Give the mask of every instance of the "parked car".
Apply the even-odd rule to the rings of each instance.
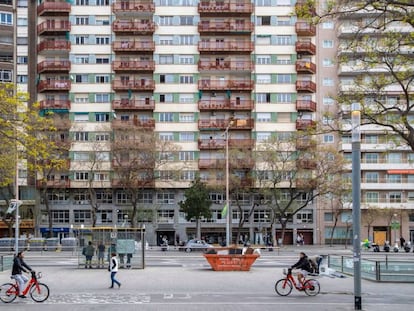
[[[209,248],[213,248],[213,246],[212,245],[207,243],[203,240],[192,239],[187,242],[183,248],[186,252],[198,251],[202,251],[206,252]]]

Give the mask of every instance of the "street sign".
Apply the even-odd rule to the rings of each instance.
[[[6,213],[9,214],[13,213],[17,208],[21,206],[23,202],[19,200],[14,199],[10,200],[10,202],[9,207]]]

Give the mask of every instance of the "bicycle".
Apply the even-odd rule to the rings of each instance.
[[[32,299],[36,302],[43,302],[48,299],[49,295],[49,289],[47,285],[43,283],[37,281],[43,276],[40,272],[36,274],[33,270],[31,273],[31,278],[27,284],[25,288],[20,294],[25,296],[29,293]],[[0,286],[0,300],[5,303],[10,303],[15,300],[19,293],[19,289],[18,284],[14,277],[12,275],[11,278],[15,280],[15,283],[5,283]]]
[[[277,281],[275,285],[275,290],[277,294],[281,296],[285,296],[289,295],[292,291],[294,286],[298,291],[303,291],[309,296],[316,296],[320,291],[320,286],[319,282],[315,279],[310,279],[304,280],[301,287],[299,287],[294,278],[292,274],[292,270],[293,269],[289,268],[287,273],[285,272],[287,278],[283,278]]]

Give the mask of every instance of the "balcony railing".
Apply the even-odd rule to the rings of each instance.
[[[224,159],[199,159],[198,163],[198,167],[202,169],[209,169],[224,168],[226,164],[226,160]]]
[[[114,71],[121,71],[125,72],[130,71],[154,71],[155,67],[155,62],[153,61],[113,61],[112,66]]]
[[[112,4],[112,9],[114,13],[123,12],[132,12],[136,14],[143,13],[154,13],[155,11],[155,6],[154,4],[149,2],[150,1],[131,0],[133,1],[116,1],[116,2]]]
[[[315,189],[317,186],[317,182],[315,179],[307,178],[298,178],[296,181],[296,188],[301,189]]]
[[[316,29],[315,25],[313,25],[307,22],[296,22],[295,26],[295,30],[298,36],[315,36],[316,34]]]
[[[115,79],[113,82],[113,89],[116,91],[130,91],[128,90],[137,91],[153,91],[155,88],[155,81],[153,80],[148,79],[128,80]]]
[[[297,61],[296,62],[296,69],[297,73],[301,73],[314,74],[316,73],[316,64],[313,63],[309,61],[303,61],[299,60]]]
[[[229,123],[229,120],[225,119],[217,119],[213,120],[209,119],[202,119],[198,121],[198,125],[199,129],[226,129]],[[230,127],[230,129],[235,130],[249,130],[254,128],[254,119],[237,119]]]
[[[36,182],[37,188],[70,188],[70,180],[66,179],[68,180],[46,180],[48,181],[38,180]]]
[[[316,141],[309,139],[298,139],[296,142],[296,149],[299,150],[304,150],[316,147]]]
[[[312,129],[316,127],[316,122],[312,120],[310,120],[298,119],[296,122],[296,129],[299,130],[307,130]]]
[[[47,72],[66,72],[70,71],[71,67],[71,62],[68,60],[56,60],[50,61],[46,60],[44,61],[43,61],[37,65],[37,69],[38,73]]]
[[[295,49],[297,53],[302,54],[311,55],[315,55],[316,53],[316,47],[312,42],[308,41],[297,41],[295,44]]]
[[[296,90],[299,92],[305,92],[312,93],[316,92],[316,85],[314,82],[310,81],[296,81]]]
[[[155,120],[153,119],[141,120],[137,119],[129,120],[122,120],[116,119],[112,121],[112,127],[118,129],[122,129],[134,127],[146,129],[154,129],[155,127]]]
[[[298,159],[296,163],[298,168],[303,169],[307,169],[311,170],[316,169],[317,165],[317,162],[315,160],[309,159]]]
[[[253,88],[253,81],[249,80],[215,80],[209,79],[211,80],[199,80],[198,82],[198,86],[200,90],[242,90],[251,91]]]
[[[200,60],[198,63],[198,69],[200,70],[204,70],[235,71],[250,71],[253,69],[253,65],[252,61],[238,61],[232,60],[220,62],[212,61]]]
[[[37,25],[37,30],[39,35],[52,35],[65,33],[70,31],[71,29],[71,24],[69,21],[63,20],[47,20]]]
[[[41,100],[40,103],[40,109],[62,109],[69,110],[71,106],[71,104],[70,100]]]
[[[208,179],[202,179],[202,182],[206,183],[208,186],[215,187],[225,187],[225,179],[214,178],[210,178]],[[244,177],[246,178],[241,178],[237,180],[237,184],[241,186],[241,187],[245,187],[248,188],[253,187],[254,183],[254,179],[252,178]]]
[[[249,33],[253,31],[254,27],[253,23],[247,21],[243,23],[240,23],[232,20],[230,21],[217,22],[211,21],[201,21],[198,26],[198,31],[201,32],[217,32],[221,33],[226,32],[233,32],[237,33],[244,32]]]
[[[143,188],[155,188],[155,180],[154,178],[146,180],[140,179],[131,179],[125,180],[116,178],[112,178],[112,187],[121,187],[136,188],[138,189]]]
[[[141,40],[124,40],[120,41],[115,41],[113,44],[113,50],[116,52],[151,52],[155,51],[155,44],[153,41]]]
[[[44,0],[37,8],[37,14],[40,16],[60,16],[67,15],[70,13],[71,9],[71,5],[69,2],[63,1],[54,1]]]
[[[115,110],[154,110],[155,106],[155,101],[148,98],[144,99],[123,99],[113,100],[112,103],[112,108]]]
[[[69,91],[71,88],[71,81],[69,80],[40,80],[38,86],[38,90],[39,92],[48,91]]]
[[[213,139],[199,139],[198,142],[198,146],[200,150],[213,150],[224,149],[226,144],[226,143],[225,139],[215,139],[211,138]],[[252,149],[254,146],[255,141],[252,139],[229,139],[229,147],[233,148],[242,149]]]
[[[316,102],[315,102],[311,100],[296,100],[296,110],[299,111],[306,111],[315,112],[316,110]]]
[[[118,161],[117,159],[113,159],[112,162],[112,167],[115,169],[123,168],[126,169],[130,168],[139,169],[150,169],[155,167],[155,161],[151,160],[147,160],[149,161],[135,159]]]
[[[155,30],[155,25],[152,21],[148,20],[140,21],[141,22],[129,21],[117,20],[113,22],[112,27],[113,32],[117,33],[121,33],[148,34],[152,34]]]
[[[235,98],[237,99],[227,99],[217,100],[213,99],[207,100],[199,100],[198,102],[198,106],[199,110],[246,110],[248,111],[253,109],[254,105],[254,101],[249,99],[239,99]]]
[[[66,40],[47,40],[40,42],[37,46],[37,52],[47,51],[51,51],[55,52],[60,51],[66,51],[64,52],[70,51],[71,47],[71,45],[70,41]]]
[[[253,11],[253,4],[249,1],[230,1],[201,1],[198,5],[198,12],[201,14],[223,14],[227,15],[232,14],[238,15],[243,14],[251,14]]]
[[[249,40],[226,40],[222,42],[211,41],[211,42],[202,41],[198,43],[198,50],[201,52],[252,52],[254,49],[253,43]]]

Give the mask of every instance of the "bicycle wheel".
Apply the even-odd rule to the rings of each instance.
[[[15,285],[11,283],[5,283],[0,286],[0,300],[5,303],[10,303],[16,299],[17,295],[17,289]]]
[[[284,279],[280,279],[275,285],[275,290],[277,294],[281,296],[285,296],[289,295],[292,291],[293,286],[292,285],[290,280],[285,278]]]
[[[308,279],[310,280],[306,280],[304,284],[304,289],[305,293],[309,296],[316,296],[320,291],[320,285],[318,281],[314,279]]]
[[[30,295],[32,299],[36,302],[42,302],[46,300],[49,296],[49,289],[47,285],[43,283],[37,283],[32,286],[30,290]]]

